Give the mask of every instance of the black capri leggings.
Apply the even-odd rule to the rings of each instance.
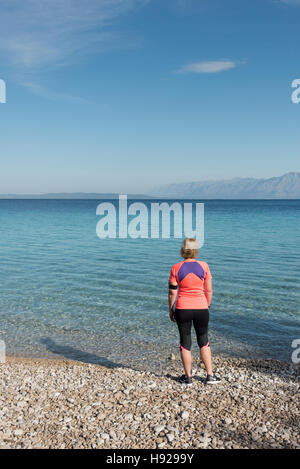
[[[180,348],[182,349],[191,350],[191,328],[193,323],[196,333],[198,346],[201,348],[209,345],[208,337],[207,333],[208,331],[209,313],[209,309],[175,309],[175,318],[178,326],[180,337]]]

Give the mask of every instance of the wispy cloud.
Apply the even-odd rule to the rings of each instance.
[[[33,93],[43,98],[58,101],[82,103],[87,101],[83,98],[70,95],[66,93],[53,91],[43,84],[38,83],[40,73],[46,71],[50,68],[77,62],[92,54],[117,48],[132,47],[132,41],[121,34],[116,25],[117,21],[122,15],[145,5],[150,0],[0,0],[0,60],[3,68],[5,67],[19,84],[25,87]]]
[[[224,60],[210,61],[204,61],[191,63],[183,66],[179,69],[174,72],[180,74],[195,73],[199,74],[210,73],[217,73],[231,69],[235,68],[237,65],[237,63],[231,60],[227,60],[223,59]]]
[[[36,67],[47,64],[61,62],[72,55],[84,50],[100,48],[117,34],[113,29],[114,21],[123,14],[146,4],[148,0],[25,0],[0,0],[1,21],[0,38],[0,50],[6,63],[24,67]]]
[[[282,3],[284,3],[289,5],[300,6],[300,0],[278,0]]]
[[[28,89],[34,94],[43,98],[53,101],[62,101],[70,103],[74,103],[79,104],[88,102],[87,100],[81,97],[71,95],[66,93],[58,92],[53,91],[44,86],[37,83],[29,82],[23,82],[21,85]]]

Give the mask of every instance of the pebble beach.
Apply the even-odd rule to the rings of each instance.
[[[40,448],[133,449],[197,449],[222,448],[229,449],[248,448],[252,449],[267,448],[300,448],[300,400],[299,385],[300,369],[298,365],[272,360],[251,360],[216,356],[213,361],[216,374],[222,378],[222,383],[214,386],[204,385],[205,371],[201,363],[194,361],[193,386],[185,386],[176,381],[182,370],[180,362],[175,356],[166,360],[165,372],[159,374],[136,370],[129,367],[117,367],[113,368],[73,361],[8,357],[6,363],[0,364],[1,399],[0,408],[0,449]]]

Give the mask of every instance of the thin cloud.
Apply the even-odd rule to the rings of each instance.
[[[184,66],[174,72],[180,74],[194,73],[198,74],[217,73],[231,69],[235,68],[237,65],[237,63],[231,60],[220,60],[216,61],[206,61],[191,63]]]
[[[20,67],[36,67],[47,64],[60,63],[72,55],[84,50],[95,49],[101,49],[108,39],[116,38],[119,34],[113,28],[114,21],[122,15],[146,4],[148,0],[25,0],[0,0],[1,19],[0,42],[0,50],[6,62]]]
[[[52,101],[62,101],[70,103],[80,104],[85,103],[89,102],[84,98],[71,95],[64,93],[58,92],[54,92],[43,86],[37,83],[25,82],[20,84],[26,88],[29,89],[32,93],[36,95]]]
[[[281,3],[284,3],[289,5],[300,6],[300,0],[280,0]]]
[[[135,42],[121,34],[115,25],[117,21],[121,16],[145,5],[150,0],[0,0],[0,15],[1,19],[0,38],[0,60],[3,67],[10,71],[13,78],[18,84],[25,87],[34,94],[46,99],[76,103],[88,102],[83,98],[74,96],[61,92],[53,91],[38,83],[37,75],[41,72],[45,72],[54,67],[67,65],[81,61],[90,55],[112,49],[136,46]]]

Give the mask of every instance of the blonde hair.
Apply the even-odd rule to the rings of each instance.
[[[192,258],[194,259],[198,257],[198,252],[199,246],[198,241],[194,238],[185,238],[182,243],[181,249],[180,253],[182,257],[186,259],[188,258]]]

